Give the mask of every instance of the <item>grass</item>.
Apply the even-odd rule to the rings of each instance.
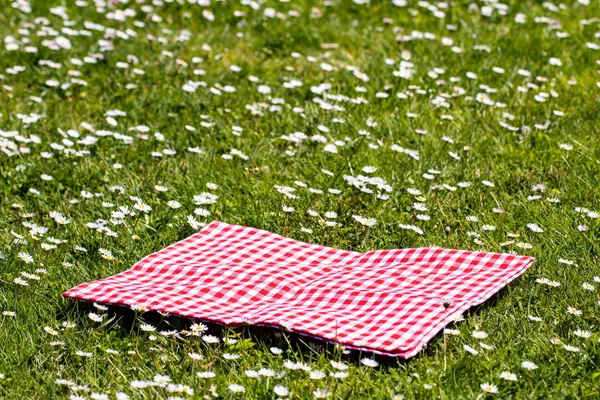
[[[31,14],[5,4],[0,11],[0,114],[0,252],[0,398],[94,398],[126,392],[132,398],[215,398],[275,398],[274,385],[286,386],[292,398],[312,398],[317,389],[326,389],[336,399],[392,398],[395,394],[410,398],[598,398],[600,373],[599,256],[600,147],[598,138],[599,52],[585,43],[599,44],[598,3],[587,6],[573,1],[555,10],[539,1],[509,1],[507,15],[497,6],[489,18],[467,2],[440,3],[428,9],[412,0],[405,8],[377,0],[363,6],[352,2],[266,1],[255,9],[236,1],[212,2],[208,8],[183,2],[108,4],[102,13],[92,4],[33,0]],[[445,370],[441,334],[411,361],[376,356],[381,366],[371,369],[358,361],[364,354],[342,355],[338,349],[281,332],[211,327],[213,334],[238,338],[235,345],[210,345],[194,339],[165,337],[139,330],[142,316],[111,308],[100,325],[88,319],[88,306],[65,299],[60,294],[75,285],[121,272],[143,257],[197,231],[186,221],[196,208],[191,198],[217,184],[210,217],[195,217],[199,223],[217,220],[265,229],[300,240],[352,250],[434,246],[527,254],[538,259],[529,271],[453,326],[460,334],[447,336]],[[114,209],[102,202],[133,206],[136,195],[153,208],[136,224],[112,226],[119,238],[106,237],[85,225],[99,219],[109,220]],[[349,185],[343,175],[359,176],[366,165],[393,188],[385,201]],[[307,371],[286,369],[284,360],[305,363],[307,369],[335,372],[330,360],[341,360],[349,366],[347,378],[310,379]],[[152,380],[157,373],[195,390],[193,395],[168,391],[168,387],[131,388],[133,380]],[[306,139],[299,145],[280,138],[294,132],[324,136],[328,144],[338,141],[337,153],[324,152],[325,144]],[[163,330],[187,328],[189,321],[144,314],[143,319]],[[393,75],[408,51],[415,72],[408,80]],[[70,39],[60,50],[48,49],[57,36],[38,36],[45,22],[37,17],[47,17],[46,31]],[[244,371],[268,368],[285,376],[250,378]],[[108,19],[111,12],[130,8],[137,12],[123,21]],[[117,109],[128,114],[111,127],[104,113]],[[351,218],[354,214],[378,220],[369,231]],[[397,40],[413,32],[432,33],[434,39]],[[289,198],[275,189],[277,185],[295,187],[298,199]],[[329,94],[347,96],[334,99],[310,89],[330,82]],[[391,149],[394,144],[420,152],[417,159]],[[336,211],[338,227],[325,226],[326,211]],[[189,80],[205,82],[191,94],[181,89]],[[132,143],[98,133],[98,129],[130,136]],[[71,221],[61,226],[48,217],[55,210]],[[65,5],[68,19],[51,13],[50,8]],[[368,82],[358,78],[346,67],[353,66],[369,77]],[[482,391],[481,383],[497,385],[497,395]],[[100,247],[110,250],[115,259],[108,263],[99,252]],[[503,370],[517,374],[517,382],[500,379]],[[55,249],[42,250],[51,237],[61,240]],[[18,116],[32,113],[43,116],[33,123]],[[199,379],[198,371],[214,371],[214,379]],[[98,137],[97,143],[87,145],[77,142],[87,136]],[[291,90],[282,86],[294,78],[303,84]],[[445,92],[447,108],[431,102]],[[72,82],[67,88],[49,86],[47,81]],[[324,192],[320,195],[295,184],[295,180]],[[230,383],[245,386],[245,393],[232,393]],[[223,159],[235,148],[247,156]],[[486,340],[472,338],[472,331],[488,332]],[[524,360],[539,366],[530,372],[520,366]],[[95,64],[76,61],[101,53]],[[117,31],[98,31],[85,20]],[[147,133],[128,129],[141,124],[150,128]],[[42,59],[61,64],[59,69],[39,63]],[[165,149],[176,150],[176,155],[152,155]],[[514,21],[518,13],[527,14],[524,25]],[[32,255],[34,263],[25,263],[18,253]],[[269,85],[271,94],[259,93],[258,85]],[[35,232],[30,224],[49,228],[47,233]],[[428,211],[416,211],[414,202],[425,203]],[[112,42],[112,48],[103,52],[101,39]],[[423,235],[399,225],[418,225]],[[537,282],[543,278],[561,284],[557,287]],[[478,349],[478,356],[465,351],[464,344]],[[591,333],[589,339],[577,336],[578,329]],[[181,208],[171,209],[168,200],[181,202]],[[233,125],[244,128],[239,136],[232,134]],[[544,232],[534,232],[527,224],[538,224]],[[212,11],[215,21],[205,19],[204,10]],[[113,185],[125,188],[118,200]],[[202,354],[203,360],[193,361],[189,353]],[[284,350],[280,356],[268,350],[274,346]],[[281,14],[269,19],[269,6]],[[340,108],[322,107],[314,98]],[[317,210],[322,217],[311,217],[306,210]],[[225,359],[224,353],[239,354],[237,359]],[[223,90],[226,84],[236,88],[235,94]],[[117,62],[129,62],[128,69],[118,68]],[[202,155],[185,150],[198,146]],[[423,198],[407,192],[418,188]],[[177,40],[188,30],[188,41]],[[18,276],[29,285],[15,284]],[[13,38],[20,48],[11,51]],[[550,65],[554,56],[562,65]]]

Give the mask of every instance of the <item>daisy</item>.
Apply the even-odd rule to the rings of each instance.
[[[498,393],[498,388],[494,385],[493,385],[486,383],[482,383],[480,386],[481,389],[486,392],[491,393]]]
[[[88,313],[88,318],[95,322],[102,322],[104,316],[93,313]]]
[[[320,399],[329,397],[332,393],[326,389],[318,389],[312,392],[315,398],[319,398]]]
[[[592,333],[591,332],[578,329],[574,331],[574,333],[575,335],[581,338],[585,338],[586,339],[591,337],[592,335]]]
[[[244,372],[247,377],[252,378],[258,378],[259,376],[258,372],[257,372],[253,370],[247,370]]]
[[[379,364],[376,360],[367,358],[364,358],[359,361],[363,364],[363,365],[374,368],[378,366]]]
[[[20,252],[19,254],[18,252],[18,257],[27,264],[32,263],[34,262],[34,258],[29,254],[24,252]]]
[[[582,311],[577,309],[573,307],[568,307],[567,310],[569,314],[577,316],[581,316],[582,315]]]
[[[582,284],[582,287],[584,290],[593,291],[595,290],[595,287],[587,282]]]
[[[242,393],[246,391],[245,387],[241,385],[237,384],[232,384],[228,386],[228,388],[229,390],[234,393]]]
[[[30,284],[27,281],[21,278],[17,277],[18,278],[14,278],[13,282],[18,285],[24,286],[28,286]]]
[[[111,252],[108,250],[100,247],[99,252],[101,256],[101,257],[109,261],[112,260],[113,260],[113,256]]]
[[[538,367],[535,363],[528,361],[524,361],[521,363],[521,367],[530,371],[537,369]]]
[[[175,209],[177,209],[181,207],[182,205],[178,201],[170,200],[172,201],[168,201],[167,204],[170,208]]]
[[[577,347],[576,347],[568,345],[563,345],[564,349],[571,352],[578,352],[581,350]]]
[[[157,329],[153,326],[149,324],[141,324],[140,327],[141,330],[145,332],[152,332],[156,330]]]
[[[326,377],[326,374],[322,371],[316,370],[310,371],[309,378],[314,380],[318,380],[322,379]]]
[[[347,372],[343,371],[340,371],[336,372],[331,372],[330,371],[329,376],[337,379],[343,379],[348,377],[349,375]]]
[[[517,381],[517,375],[513,373],[506,371],[505,371],[500,374],[500,378],[501,378],[508,381]]]
[[[44,331],[50,335],[54,336],[58,335],[58,332],[52,328],[48,326],[43,327]]]
[[[527,224],[527,227],[534,232],[539,233],[540,233],[544,232],[542,228],[538,225],[534,223],[531,223]]]
[[[134,312],[139,312],[143,313],[148,311],[147,307],[145,305],[141,304],[134,304],[130,306],[131,310],[136,311]]]
[[[344,371],[348,369],[348,365],[341,362],[338,362],[331,360],[330,363],[332,367],[339,370]]]
[[[280,385],[275,385],[277,386],[274,386],[273,390],[276,395],[280,397],[287,397],[289,394],[290,393],[288,389],[284,386]]]

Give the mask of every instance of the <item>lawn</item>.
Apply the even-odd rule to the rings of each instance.
[[[353,399],[600,398],[600,13],[597,0],[567,1],[563,4],[528,0],[431,2],[411,0],[261,1],[151,0],[7,0],[0,11],[0,399],[308,398]],[[355,251],[432,246],[522,254],[537,258],[529,270],[484,304],[468,311],[413,359],[404,360],[340,348],[285,332],[251,327],[228,329],[210,325],[203,338],[189,334],[191,320],[74,302],[61,294],[75,285],[122,272],[143,257],[192,234],[213,220],[265,229],[297,240]],[[215,202],[197,201],[202,193],[214,194]]]

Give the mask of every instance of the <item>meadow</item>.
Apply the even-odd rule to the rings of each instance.
[[[596,0],[553,2],[532,1],[298,0],[76,0],[6,0],[0,9],[0,399],[235,399],[239,398],[422,399],[589,399],[600,398],[600,6]],[[77,284],[122,272],[142,258],[192,234],[213,220],[259,228],[307,242],[356,251],[430,246],[522,254],[537,258],[529,270],[484,304],[458,317],[414,358],[405,360],[344,349],[285,332],[247,327],[228,329],[178,318],[76,303],[61,294]]]

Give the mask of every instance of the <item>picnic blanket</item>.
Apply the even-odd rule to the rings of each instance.
[[[69,298],[125,306],[144,305],[147,309],[232,326],[246,323],[287,329],[293,332],[367,351],[406,358],[412,357],[451,320],[451,316],[483,302],[525,271],[535,259],[519,255],[432,248],[386,250],[358,253],[301,242],[263,230],[214,221],[193,235],[142,259],[129,270],[107,278],[81,284],[62,294]]]

